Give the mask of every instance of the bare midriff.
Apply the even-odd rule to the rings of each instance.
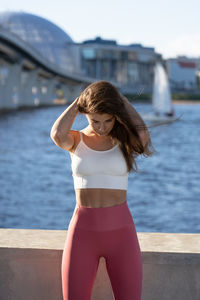
[[[113,189],[93,188],[87,188],[85,189],[77,189],[75,190],[76,196],[76,202],[81,206],[93,207],[96,208],[113,206],[122,204],[122,203],[126,202],[126,190]]]

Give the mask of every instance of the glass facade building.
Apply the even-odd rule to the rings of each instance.
[[[118,45],[115,40],[105,40],[100,37],[92,40],[87,40],[81,43],[75,43],[67,33],[50,21],[35,15],[23,12],[5,12],[0,14],[0,27],[19,39],[23,40],[27,44],[40,54],[45,59],[56,66],[61,70],[77,75],[94,80],[109,80],[124,88],[137,91],[142,85],[146,92],[150,92],[152,88],[154,72],[154,66],[156,61],[162,59],[160,54],[157,54],[153,48],[149,47],[144,47],[140,44],[122,45]]]
[[[23,12],[4,12],[0,14],[0,26],[24,41],[40,53],[40,54],[51,62],[59,66],[62,70],[68,71],[75,72],[76,61],[77,59],[75,54],[71,46],[74,42],[70,36],[64,31],[53,23],[41,17],[31,14]]]
[[[134,86],[137,91],[138,85],[144,86],[147,90],[151,90],[153,81],[154,71],[153,72],[154,65],[157,60],[161,59],[161,55],[157,54],[154,50],[154,48],[144,47],[139,44],[134,44],[125,46],[116,44],[116,41],[108,40],[104,40],[99,37],[94,40],[90,40],[86,41],[79,45],[80,51],[81,68],[85,75],[99,79],[111,80],[120,84],[121,86],[134,88]]]

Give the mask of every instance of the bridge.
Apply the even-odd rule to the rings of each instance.
[[[62,103],[71,102],[91,83],[98,80],[95,78],[91,78],[84,74],[79,65],[80,57],[76,45],[73,41],[70,36],[55,24],[41,17],[32,14],[21,12],[5,12],[0,14],[0,110],[14,109],[22,107],[29,107],[45,105],[51,105],[55,103]],[[114,84],[118,87],[118,83]]]
[[[56,98],[55,91],[57,86],[63,91],[63,95],[66,101],[71,101],[80,94],[81,91],[89,84],[97,80],[92,78],[88,78],[82,75],[63,70],[57,65],[53,63],[40,54],[37,50],[15,35],[0,27],[0,109],[11,109],[26,106],[48,105],[53,104]]]

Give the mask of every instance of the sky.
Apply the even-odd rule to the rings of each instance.
[[[0,0],[0,12],[7,11],[21,11],[31,13],[45,18],[59,26],[72,38],[74,42],[80,43],[88,39],[93,39],[99,36],[104,39],[110,39],[114,40],[121,45],[127,45],[133,43],[139,43],[147,47],[154,47],[156,52],[162,54],[163,58],[172,58],[177,56],[200,57],[200,0],[109,0],[51,0]]]

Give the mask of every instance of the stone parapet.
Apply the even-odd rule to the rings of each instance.
[[[61,265],[62,253],[67,233],[65,230],[0,229],[0,300],[62,300],[61,275]],[[200,234],[194,234],[153,233],[138,233],[139,241],[142,253],[143,267],[143,285],[142,300],[200,300]],[[106,269],[105,259],[101,257],[97,274],[93,288],[91,300],[114,300],[112,290],[109,278]]]

